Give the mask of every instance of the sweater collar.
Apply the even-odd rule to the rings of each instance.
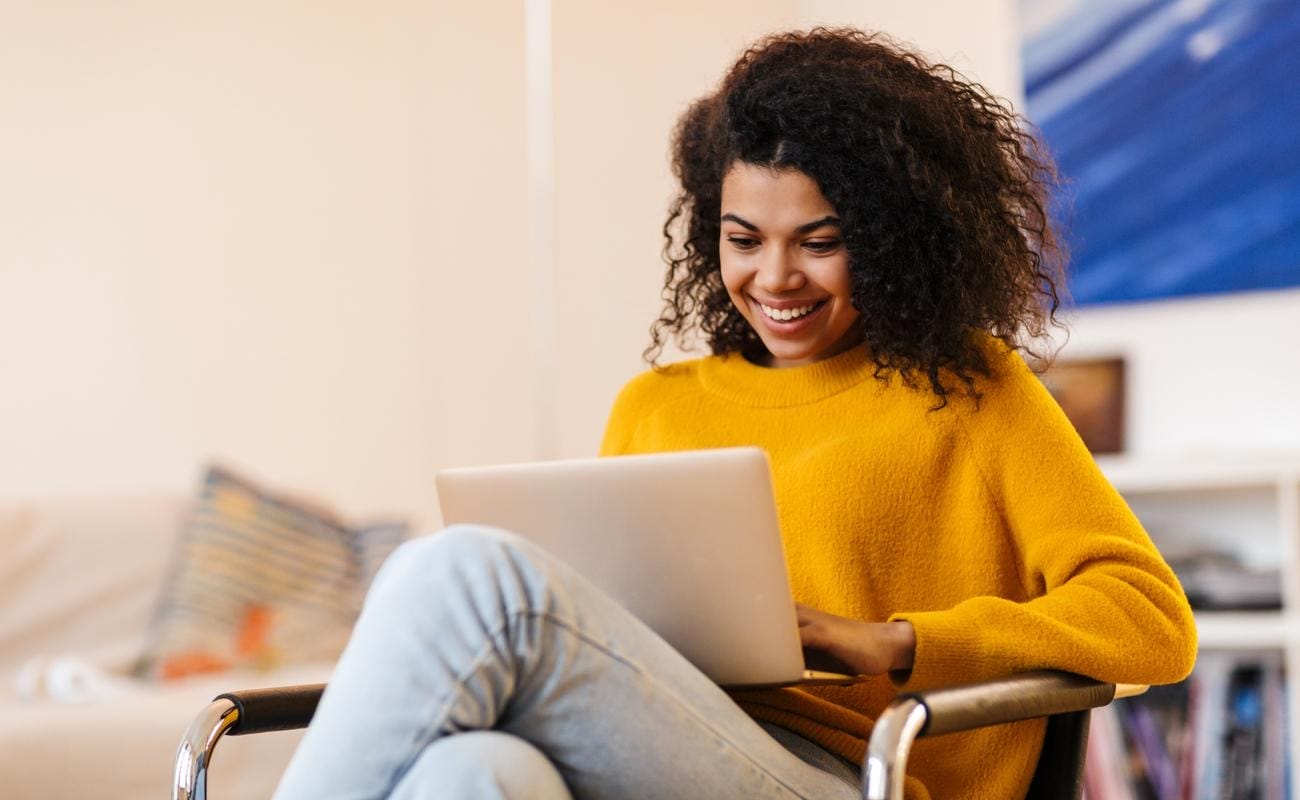
[[[814,403],[849,389],[872,377],[875,367],[865,346],[858,346],[838,355],[808,365],[780,368],[764,367],[750,362],[737,352],[704,359],[700,365],[700,380],[707,390],[742,405],[753,407],[787,407]]]

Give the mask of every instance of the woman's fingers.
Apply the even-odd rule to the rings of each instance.
[[[827,623],[835,619],[831,615],[802,605],[796,606],[801,644],[805,647],[824,649],[830,647],[834,640],[833,626]]]
[[[914,655],[915,641],[910,623],[870,623],[839,616],[801,604],[796,603],[796,610],[802,647],[825,651],[852,666],[854,671],[864,674],[879,674],[891,669],[910,669]]]
[[[796,613],[798,623],[801,627],[809,624],[818,623],[823,623],[837,618],[833,615],[828,613],[800,603],[795,603]]]

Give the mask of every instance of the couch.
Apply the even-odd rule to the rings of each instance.
[[[199,708],[230,687],[324,682],[329,678],[331,663],[298,664],[267,671],[226,672],[163,683],[132,679],[131,668],[143,650],[177,532],[191,500],[182,494],[152,493],[126,497],[66,499],[0,504],[0,728],[0,795],[17,800],[130,799],[168,796],[176,747]],[[285,732],[225,741],[215,756],[211,778],[214,796],[234,800],[268,797],[302,733]],[[49,697],[42,681],[31,683],[46,674],[43,658],[81,665],[109,688],[73,702]]]

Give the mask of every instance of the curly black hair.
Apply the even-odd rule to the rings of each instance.
[[[852,275],[852,302],[860,314],[861,335],[882,380],[894,373],[915,388],[926,378],[941,408],[953,391],[979,397],[974,378],[989,374],[988,334],[1036,358],[1032,344],[1044,341],[1063,298],[1065,252],[1054,229],[1048,202],[1057,183],[1055,167],[1022,118],[983,88],[942,64],[931,64],[884,36],[851,29],[818,29],[767,36],[741,55],[715,92],[693,103],[678,122],[673,138],[672,165],[681,188],[665,221],[665,309],[652,327],[646,359],[655,366],[668,336],[684,344],[701,334],[714,354],[737,353],[760,359],[767,349],[731,302],[719,271],[721,189],[725,173],[736,161],[808,174],[837,212]]]

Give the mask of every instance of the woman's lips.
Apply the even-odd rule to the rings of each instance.
[[[763,304],[751,297],[754,313],[761,318],[763,324],[773,333],[784,336],[796,335],[805,329],[823,313],[828,304],[826,300],[815,301],[811,311],[799,317],[789,320],[778,320],[771,317],[762,309]],[[803,308],[810,304],[805,303],[795,306],[785,305],[785,309],[796,308]]]

